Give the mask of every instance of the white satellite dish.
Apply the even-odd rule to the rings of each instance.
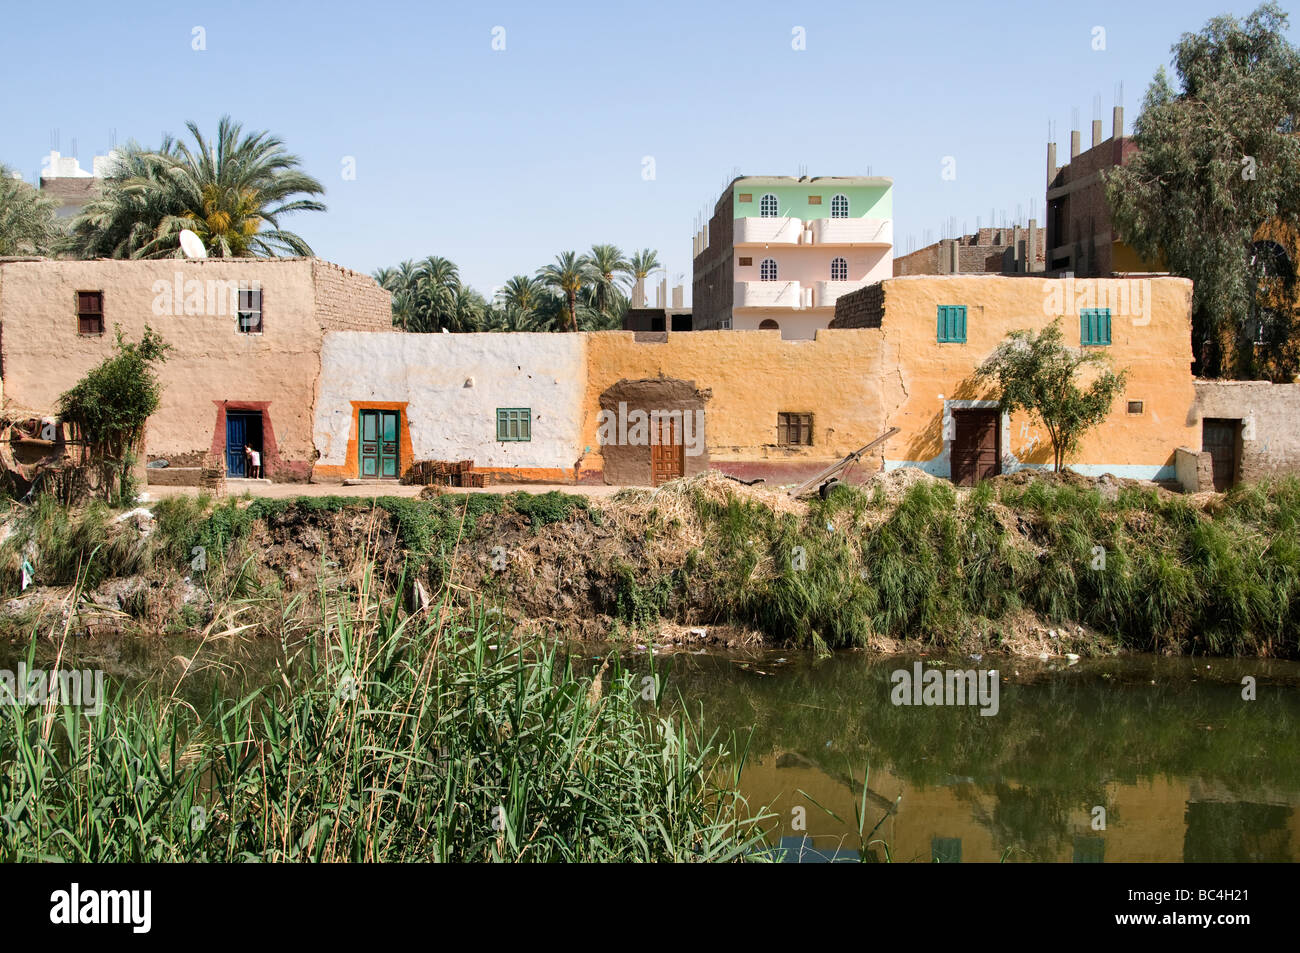
[[[179,235],[180,246],[185,256],[191,259],[203,259],[207,257],[206,249],[201,239],[192,231],[188,229],[182,229]]]

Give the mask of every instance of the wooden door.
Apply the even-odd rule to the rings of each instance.
[[[653,420],[651,425],[658,427],[658,442],[651,442],[652,486],[658,486],[667,481],[684,475],[684,447],[680,420],[668,417],[660,419],[656,424]]]
[[[1227,491],[1236,481],[1238,458],[1238,444],[1240,421],[1235,419],[1207,418],[1203,420],[1203,451],[1208,451],[1211,455],[1213,467],[1213,484],[1216,491]]]
[[[359,475],[364,478],[396,479],[400,472],[399,447],[400,420],[398,411],[376,410],[361,410],[359,416]]]
[[[995,408],[953,410],[955,430],[951,450],[951,472],[953,482],[958,485],[970,486],[1001,473],[1000,446],[1000,411]]]
[[[227,414],[226,422],[227,426],[226,455],[227,475],[234,478],[242,478],[247,476],[247,458],[244,452],[244,448],[247,442],[247,418],[241,414]]]

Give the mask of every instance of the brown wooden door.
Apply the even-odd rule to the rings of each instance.
[[[658,486],[667,481],[684,475],[684,446],[682,440],[681,421],[668,417],[660,419],[657,424],[652,421],[652,426],[659,426],[658,442],[651,444],[652,485]]]
[[[1001,472],[1000,449],[1000,411],[995,408],[953,410],[955,430],[951,451],[951,470],[953,482],[958,485],[971,486],[982,480],[995,476]]]
[[[1213,467],[1213,483],[1215,491],[1226,491],[1235,483],[1237,471],[1238,440],[1240,421],[1235,419],[1205,418],[1203,422],[1203,451],[1208,451],[1211,455]]]

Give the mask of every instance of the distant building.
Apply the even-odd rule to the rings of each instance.
[[[98,195],[101,186],[115,157],[113,152],[106,156],[94,156],[91,172],[82,169],[77,158],[63,156],[57,151],[52,151],[42,161],[42,170],[40,174],[40,189],[46,196],[58,199],[61,204],[55,216],[62,219],[75,217],[88,202]]]
[[[691,308],[629,308],[623,320],[623,330],[639,331],[643,332],[688,331],[693,330]]]
[[[1161,270],[1158,264],[1144,261],[1131,247],[1119,240],[1113,229],[1103,176],[1108,169],[1127,164],[1137,150],[1136,143],[1123,135],[1123,106],[1115,106],[1113,113],[1112,138],[1102,141],[1102,120],[1092,121],[1092,147],[1086,151],[1080,152],[1080,131],[1071,131],[1070,163],[1056,167],[1056,142],[1048,142],[1046,203],[1047,211],[1047,271],[1056,274],[1070,272],[1079,277],[1104,277],[1116,273],[1148,273]]]
[[[779,330],[785,339],[813,339],[818,329],[826,328],[834,315],[836,300],[842,295],[892,275],[893,232],[892,211],[892,179],[885,177],[741,177],[734,180],[716,203],[713,216],[695,239],[692,305],[694,329]]]
[[[1025,227],[980,228],[977,232],[952,239],[944,239],[893,260],[894,277],[925,274],[973,274],[977,273],[1011,275],[1043,272],[1045,268],[1046,234],[1032,218]]]

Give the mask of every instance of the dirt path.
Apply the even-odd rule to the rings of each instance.
[[[336,496],[366,498],[387,497],[416,497],[423,486],[392,483],[346,486],[338,484],[269,483],[234,481],[227,485],[227,495],[237,497],[246,494],[256,497],[272,498],[317,497]],[[481,489],[446,487],[447,494],[484,493],[508,494],[517,491],[539,494],[557,490],[564,493],[592,498],[603,498],[611,496],[624,487],[609,485],[537,484],[505,484]],[[156,500],[179,495],[197,496],[201,488],[192,486],[164,486],[152,485],[147,488],[148,500]]]

